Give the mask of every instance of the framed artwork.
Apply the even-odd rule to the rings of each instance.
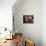
[[[32,15],[23,15],[23,23],[34,23],[34,16]]]

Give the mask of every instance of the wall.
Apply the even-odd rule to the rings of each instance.
[[[42,4],[41,7],[41,16],[42,14],[41,19],[41,36],[42,40],[41,38],[42,42],[42,46],[46,46],[46,0],[42,0],[41,3]]]
[[[15,23],[15,31],[17,28],[18,32],[22,32],[24,37],[30,39],[34,40],[36,44],[36,46],[41,46],[41,0],[22,0],[22,2],[20,3],[21,0],[17,2],[19,2],[19,4],[17,3],[16,2],[17,6],[15,4],[13,7],[14,21],[15,19],[14,25]],[[34,24],[23,24],[23,15],[32,15],[33,13],[34,17]]]
[[[17,1],[15,0],[0,0],[0,27],[6,27],[10,29],[12,29],[12,8],[13,4]]]

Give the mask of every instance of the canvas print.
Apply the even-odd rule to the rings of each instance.
[[[32,15],[24,15],[23,18],[23,23],[34,23],[34,16]]]

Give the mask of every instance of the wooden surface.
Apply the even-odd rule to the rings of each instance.
[[[0,44],[0,46],[15,46],[16,44],[15,43],[15,39],[11,40],[7,40],[4,42]]]
[[[20,33],[16,33],[14,36],[14,38],[10,40],[6,40],[6,41],[1,43],[0,46],[17,46],[15,45],[19,46],[22,42],[22,34]],[[3,42],[3,39],[2,40]]]

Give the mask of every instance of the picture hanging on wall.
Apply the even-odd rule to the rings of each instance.
[[[34,16],[32,15],[23,15],[23,23],[34,23]]]

